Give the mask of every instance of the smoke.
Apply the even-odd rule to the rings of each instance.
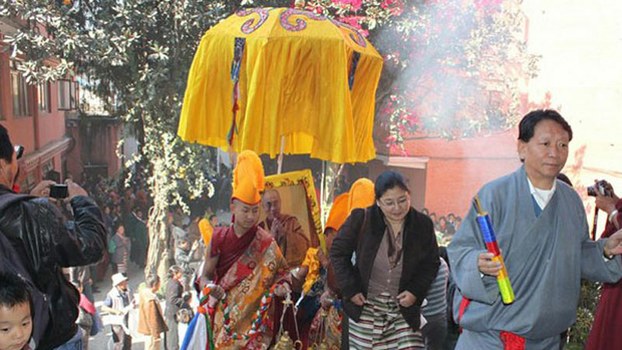
[[[519,84],[529,77],[533,58],[526,53],[521,34],[525,28],[518,1],[482,1],[470,2],[451,0],[418,2],[407,7],[401,17],[394,23],[373,34],[371,39],[385,57],[385,69],[378,96],[380,122],[391,136],[386,140],[396,143],[403,142],[404,138],[437,137],[452,139],[473,136],[493,131],[506,129],[514,124],[520,97]]]

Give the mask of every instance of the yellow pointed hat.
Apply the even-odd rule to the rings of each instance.
[[[261,160],[255,152],[249,150],[245,150],[240,152],[237,158],[237,164],[233,173],[233,188],[232,199],[237,199],[249,205],[257,205],[261,200],[261,193],[264,189],[264,170]]]
[[[325,225],[325,230],[331,228],[338,231],[347,218],[349,214],[348,205],[349,193],[343,193],[335,198]]]
[[[353,183],[351,187],[349,192],[348,209],[348,213],[357,208],[366,208],[372,205],[375,200],[374,183],[370,180],[366,178],[360,178]]]

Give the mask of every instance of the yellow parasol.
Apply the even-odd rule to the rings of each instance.
[[[353,27],[310,12],[292,8],[256,8],[241,10],[225,19],[205,33],[197,50],[189,74],[178,132],[182,139],[237,152],[247,149],[274,157],[279,154],[308,154],[312,157],[337,163],[365,162],[376,157],[372,137],[375,95],[383,63],[382,58],[370,43]]]

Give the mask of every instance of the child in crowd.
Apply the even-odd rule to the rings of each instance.
[[[85,296],[82,282],[78,280],[72,282],[80,294],[79,309],[79,314],[76,323],[82,330],[82,342],[83,350],[88,350],[89,339],[93,328],[96,311],[94,304]]]
[[[26,283],[17,275],[4,272],[0,274],[0,350],[11,350],[34,349],[34,345],[31,340],[33,325],[33,317],[32,298]]]

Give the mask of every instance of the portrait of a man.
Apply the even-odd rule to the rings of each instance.
[[[264,192],[262,200],[262,208],[265,214],[265,219],[259,224],[271,233],[281,250],[290,267],[299,267],[305,257],[306,252],[310,245],[310,241],[308,236],[300,222],[296,216],[288,214],[287,212],[293,212],[288,208],[284,208],[281,196],[278,189],[269,189]]]

